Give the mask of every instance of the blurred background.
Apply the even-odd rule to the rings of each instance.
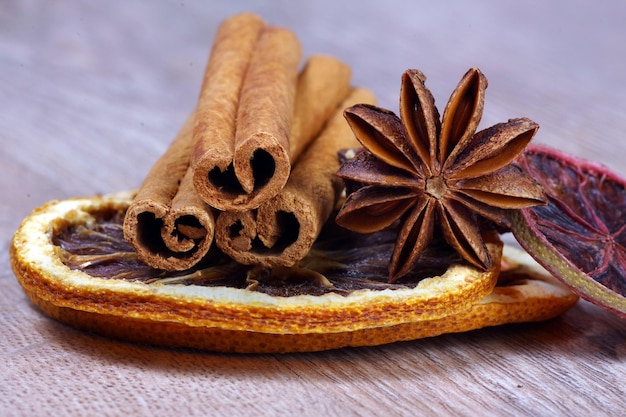
[[[161,350],[115,342],[75,331],[48,319],[29,303],[10,270],[8,252],[10,239],[22,219],[34,208],[52,199],[112,192],[138,187],[195,106],[215,30],[224,18],[244,10],[259,13],[270,23],[291,28],[302,42],[305,57],[314,53],[329,53],[352,65],[354,84],[374,90],[381,106],[397,112],[401,73],[408,68],[421,68],[441,110],[466,69],[478,66],[489,79],[482,128],[515,117],[529,117],[542,125],[534,140],[604,164],[626,177],[626,116],[626,3],[622,0],[587,1],[579,0],[473,1],[289,0],[0,0],[0,237],[0,349],[3,365],[0,374],[0,415],[36,415],[51,409],[67,415],[137,415],[191,414],[193,408],[204,404],[216,415],[274,414],[285,404],[300,415],[367,415],[374,411],[459,415],[464,410],[536,415],[623,415],[623,384],[626,331],[617,317],[583,302],[563,318],[539,325],[499,328],[368,349],[348,349],[316,355],[237,356]]]
[[[218,1],[118,0],[95,2],[75,0],[2,0],[0,10],[0,152],[40,177],[60,174],[79,177],[70,186],[53,191],[55,196],[109,192],[138,186],[153,162],[165,149],[195,103],[212,40],[220,20],[240,11],[256,11],[270,23],[294,29],[303,44],[304,54],[321,53],[333,54],[353,66],[353,83],[375,91],[381,106],[397,111],[401,72],[410,67],[423,70],[441,111],[454,87],[469,67],[480,67],[489,79],[482,127],[514,117],[527,116],[542,125],[535,141],[556,145],[574,154],[598,160],[625,174],[621,158],[626,151],[624,110],[626,106],[626,4],[618,0],[595,2],[576,0],[507,2],[477,1],[426,2],[422,1],[321,0],[313,1],[267,0]],[[125,155],[105,160],[89,143],[107,141]],[[46,163],[27,166],[33,151]],[[57,163],[71,157],[71,164]],[[46,170],[54,165],[55,174]]]

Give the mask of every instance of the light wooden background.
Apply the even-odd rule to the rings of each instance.
[[[626,322],[583,301],[560,319],[544,323],[510,326],[372,348],[347,349],[313,354],[248,356],[165,350],[113,341],[72,330],[45,317],[27,301],[9,268],[7,249],[12,233],[31,209],[51,199],[111,192],[137,187],[153,162],[162,153],[194,105],[214,32],[220,20],[238,11],[256,11],[273,23],[292,28],[299,35],[306,53],[332,53],[352,65],[354,83],[374,89],[382,106],[397,110],[400,75],[409,66],[423,70],[441,108],[464,71],[478,65],[490,78],[483,127],[513,117],[528,116],[542,125],[536,140],[580,156],[602,162],[625,176],[626,130],[626,4],[620,1],[429,2],[411,1],[141,1],[1,0],[0,5],[0,319],[0,416],[75,415],[135,416],[200,415],[232,416],[243,415],[355,416],[436,415],[625,416]]]

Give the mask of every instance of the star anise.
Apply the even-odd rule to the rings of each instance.
[[[342,226],[361,233],[370,233],[390,226],[398,221],[402,222],[389,267],[390,281],[395,281],[413,268],[437,231],[465,260],[478,267],[489,270],[492,260],[481,235],[487,225],[507,227],[506,211],[546,203],[540,186],[511,162],[521,153],[537,131],[539,125],[526,118],[513,119],[475,133],[482,116],[487,79],[478,69],[470,69],[461,80],[448,101],[441,121],[431,93],[425,85],[425,77],[419,70],[408,70],[403,74],[400,101],[400,117],[390,111],[369,105],[359,104],[345,110],[345,116],[356,137],[365,149],[343,164],[338,173],[353,187],[337,217],[337,222]]]

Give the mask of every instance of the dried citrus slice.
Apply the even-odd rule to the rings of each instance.
[[[626,318],[626,181],[603,166],[564,154],[559,151],[543,146],[530,146],[520,164],[527,173],[542,185],[548,198],[548,205],[528,208],[512,214],[512,231],[517,240],[537,261],[584,299]]]
[[[525,284],[510,285],[494,290],[500,267],[502,243],[499,239],[491,239],[488,245],[497,267],[485,272],[463,263],[452,264],[443,274],[420,280],[413,286],[394,289],[357,289],[343,295],[331,292],[320,295],[281,296],[222,285],[198,285],[202,280],[189,281],[158,279],[147,281],[112,278],[96,277],[78,269],[71,269],[63,260],[63,249],[53,242],[60,232],[79,226],[92,230],[98,222],[124,212],[132,200],[131,192],[112,195],[51,202],[36,210],[24,220],[14,237],[11,248],[12,267],[20,283],[33,302],[50,316],[66,324],[114,338],[165,346],[198,348],[218,351],[261,352],[312,351],[349,346],[375,345],[510,322],[549,318],[572,305],[571,293],[566,297],[540,280],[532,278]],[[82,250],[90,260],[84,264],[96,263],[100,255],[90,258],[88,247]],[[537,299],[552,308],[538,308],[530,302]],[[222,270],[224,274],[235,271],[226,265]]]

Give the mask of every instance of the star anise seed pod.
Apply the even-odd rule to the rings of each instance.
[[[505,227],[507,223],[506,211],[545,203],[545,197],[540,186],[514,165],[510,164],[523,151],[538,129],[537,124],[527,118],[512,119],[476,133],[482,114],[487,80],[479,70],[474,68],[465,74],[448,101],[441,122],[432,94],[425,85],[425,77],[419,70],[408,70],[403,74],[400,101],[400,117],[390,111],[369,105],[356,105],[345,110],[345,116],[356,137],[365,149],[353,159],[344,163],[338,173],[352,189],[337,217],[338,225],[363,233],[378,231],[401,219],[402,223],[389,267],[390,281],[396,280],[414,268],[420,256],[431,241],[436,230],[440,230],[444,238],[462,257],[475,266],[485,269],[491,268],[491,259],[481,235],[482,217]]]

